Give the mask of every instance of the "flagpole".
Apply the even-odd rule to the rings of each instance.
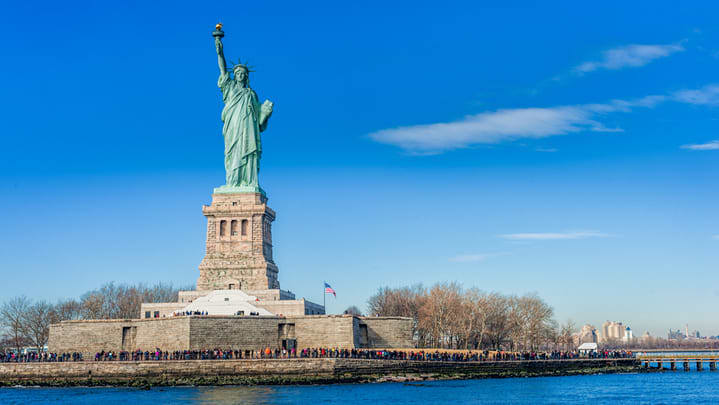
[[[323,282],[323,308],[325,311],[325,315],[327,314],[326,307],[326,293],[324,285],[327,282]]]

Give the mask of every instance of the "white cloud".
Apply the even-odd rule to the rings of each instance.
[[[719,140],[715,140],[707,143],[701,144],[691,144],[683,145],[680,147],[684,149],[697,150],[719,150]]]
[[[493,257],[505,255],[507,253],[485,253],[481,254],[468,254],[460,255],[450,258],[449,261],[454,262],[462,263],[477,262],[481,262]]]
[[[486,144],[494,144],[522,139],[537,139],[586,131],[599,132],[622,132],[622,128],[608,128],[600,121],[604,115],[619,112],[629,113],[636,108],[652,108],[662,103],[670,101],[682,103],[706,105],[719,105],[719,84],[712,84],[699,89],[684,90],[665,95],[651,95],[633,100],[625,100],[617,99],[604,103],[547,107],[514,108],[483,112],[455,121],[422,125],[406,126],[381,130],[369,134],[370,138],[377,142],[397,146],[413,154],[421,155],[436,154],[451,150]],[[706,144],[682,146],[687,149],[704,150],[716,149],[717,140]],[[552,151],[539,148],[538,151]]]
[[[699,89],[685,90],[674,92],[673,96],[676,101],[686,103],[698,105],[719,105],[719,85],[713,84],[702,87]]]
[[[714,234],[713,238],[719,240],[719,234],[715,235]]]
[[[536,148],[535,151],[539,152],[543,152],[550,153],[556,152],[559,150],[555,148]]]
[[[540,138],[585,130],[601,130],[601,125],[591,119],[592,113],[579,106],[562,106],[564,107],[508,109],[482,113],[466,117],[462,120],[453,122],[420,125],[383,130],[370,134],[371,139],[379,142],[396,145],[408,150],[422,153],[433,152],[466,147],[473,144],[490,144],[522,138]]]
[[[595,231],[571,231],[573,232],[549,233],[521,233],[500,235],[501,238],[512,240],[557,240],[578,239],[582,239],[600,237],[607,237],[611,235]]]
[[[617,70],[626,67],[641,67],[655,60],[685,50],[680,44],[657,45],[642,45],[635,44],[614,48],[603,52],[601,60],[597,61],[592,61],[583,63],[574,68],[575,73],[581,74],[601,69]]]
[[[620,128],[608,128],[596,120],[603,114],[614,112],[629,112],[634,107],[651,107],[665,100],[666,96],[656,95],[630,101],[622,100],[614,100],[608,103],[538,108],[501,109],[468,116],[461,120],[452,122],[410,126],[381,130],[370,134],[369,137],[377,142],[394,145],[416,154],[432,154],[479,144],[492,144],[524,138],[535,139],[584,131],[605,132],[622,132]]]

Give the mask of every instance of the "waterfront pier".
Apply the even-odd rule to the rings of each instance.
[[[643,368],[647,369],[651,368],[662,369],[666,369],[665,364],[669,365],[669,370],[677,370],[677,363],[681,364],[684,371],[691,371],[691,363],[695,363],[695,367],[696,371],[704,371],[704,364],[707,363],[710,371],[717,371],[717,362],[719,362],[719,355],[700,355],[692,354],[690,355],[670,355],[666,356],[654,355],[645,355],[637,356],[637,359]]]

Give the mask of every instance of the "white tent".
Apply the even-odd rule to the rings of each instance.
[[[598,346],[597,343],[589,342],[584,342],[586,343],[582,343],[578,348],[579,353],[588,353],[593,351],[597,351]]]
[[[248,316],[252,314],[267,316],[275,315],[265,309],[257,307],[253,305],[256,301],[256,297],[248,295],[240,290],[216,290],[205,296],[197,299],[180,311],[183,312],[187,311],[192,312],[202,312],[208,315],[243,315]]]

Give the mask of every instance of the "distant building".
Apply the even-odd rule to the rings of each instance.
[[[607,321],[602,324],[602,329],[600,339],[602,342],[606,342],[610,340],[625,340],[626,330],[627,327],[620,322],[611,321]]]
[[[683,340],[685,337],[683,333],[678,329],[675,331],[671,329],[669,329],[668,334],[668,340]]]
[[[600,339],[602,342],[606,342],[609,336],[609,326],[612,324],[608,320],[602,324]]]
[[[598,343],[598,337],[597,330],[594,326],[589,324],[585,324],[577,334],[575,337],[575,340],[578,345],[582,345],[584,343]]]
[[[622,340],[627,343],[631,342],[634,338],[633,333],[630,327],[628,325],[625,329],[625,332],[623,337]]]

